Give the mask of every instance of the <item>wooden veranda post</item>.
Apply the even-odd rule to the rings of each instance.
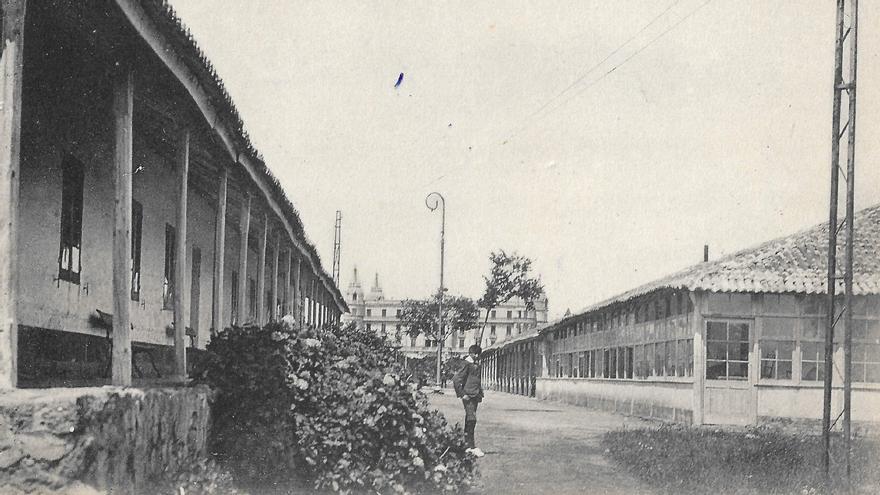
[[[315,285],[315,320],[316,326],[320,327],[322,325],[321,308],[321,298],[322,296],[319,284],[319,281],[316,280]]]
[[[303,314],[304,322],[307,326],[312,324],[311,315],[311,307],[312,305],[311,300],[312,294],[311,292],[312,284],[308,270],[307,268],[304,273],[305,279],[303,294]],[[309,298],[307,303],[306,298]]]
[[[240,326],[247,320],[247,315],[246,311],[248,298],[247,287],[248,242],[250,223],[251,198],[249,193],[244,193],[240,214],[239,226],[240,230],[238,293],[237,321],[235,323]]]
[[[257,277],[257,315],[256,322],[261,328],[266,322],[266,310],[265,306],[266,294],[266,259],[267,237],[269,226],[268,214],[263,213],[263,223],[262,234],[260,238]]]
[[[297,256],[295,263],[292,305],[293,303],[292,313],[296,321],[301,325],[303,321],[302,318],[302,301],[301,278],[301,259]]]
[[[181,381],[186,379],[186,309],[186,264],[188,180],[190,134],[188,129],[184,131],[178,152],[177,177],[179,189],[177,211],[177,227],[174,281],[174,324],[175,374],[176,378]]]
[[[22,75],[23,71],[23,36],[26,0],[2,0],[2,55],[0,59],[0,78],[0,149],[0,389],[13,388],[17,385],[17,317],[16,312],[17,290],[17,229],[18,219]]]
[[[316,326],[317,319],[316,318],[317,306],[316,302],[317,282],[317,276],[315,273],[315,277],[311,279],[310,286],[310,323],[314,326]]]
[[[113,266],[112,284],[113,290],[112,384],[120,386],[131,386],[131,378],[130,298],[131,282],[131,233],[132,219],[131,214],[132,198],[133,94],[133,72],[123,62],[114,75],[113,108],[115,143],[114,165],[115,187],[114,229],[112,258]]]
[[[223,295],[224,281],[225,253],[227,196],[228,188],[228,167],[221,165],[221,172],[218,189],[218,199],[216,217],[213,289],[212,336],[216,334],[223,329],[223,313],[224,299]]]
[[[312,283],[308,270],[305,271],[306,281],[303,297],[303,302],[304,320],[306,325],[310,325],[313,323],[311,310],[312,308]],[[308,302],[306,302],[306,298],[308,298]]]
[[[280,235],[276,232],[274,238],[273,261],[272,265],[271,298],[271,307],[269,308],[272,321],[277,321],[279,317],[277,303],[278,299],[278,285],[279,263]]]
[[[292,273],[292,266],[293,258],[291,249],[287,249],[286,254],[286,260],[285,267],[286,267],[284,280],[283,303],[283,312],[285,317],[288,314],[293,314],[292,303],[293,300],[292,295],[291,279]]]

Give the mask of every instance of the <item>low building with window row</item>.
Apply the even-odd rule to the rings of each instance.
[[[824,339],[827,322],[827,225],[822,225],[709,262],[704,262],[593,305],[541,328],[533,335],[489,349],[483,361],[485,376],[492,387],[509,390],[511,381],[533,386],[515,385],[514,391],[599,408],[696,424],[755,424],[782,418],[813,420],[821,418],[824,370]],[[880,205],[856,213],[855,228],[853,334],[853,420],[880,421],[880,246]],[[841,318],[835,329],[833,414],[841,411],[844,325]],[[843,280],[837,289],[842,307]],[[837,252],[844,252],[841,238]]]

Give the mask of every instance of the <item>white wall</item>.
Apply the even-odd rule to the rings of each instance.
[[[562,401],[568,403],[638,415],[660,417],[689,423],[693,400],[693,383],[689,381],[645,381],[602,379],[546,378],[538,378],[536,382],[536,396],[541,399]]]

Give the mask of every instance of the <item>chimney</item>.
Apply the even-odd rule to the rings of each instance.
[[[708,262],[709,260],[709,248],[708,244],[706,244],[704,245],[703,254],[703,262]]]

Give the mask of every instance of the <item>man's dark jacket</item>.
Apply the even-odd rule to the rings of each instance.
[[[481,386],[480,377],[481,370],[479,364],[471,362],[466,360],[464,366],[457,372],[453,378],[453,384],[457,397],[461,397],[465,395],[480,402],[483,397],[483,391]]]

